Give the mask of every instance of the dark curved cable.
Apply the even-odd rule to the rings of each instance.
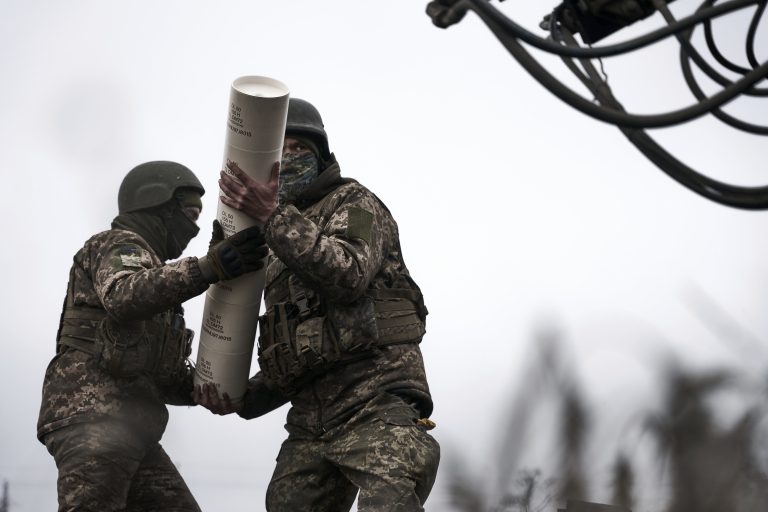
[[[753,68],[758,67],[759,63],[756,56],[754,47],[755,37],[758,26],[766,7],[766,0],[762,0],[758,5],[758,6],[750,24],[746,41],[746,50],[748,61]]]
[[[685,46],[690,56],[700,69],[711,79],[723,87],[728,87],[733,82],[716,71],[701,55],[686,38],[682,37],[682,32],[677,32],[675,36],[680,44]],[[651,0],[655,8],[660,12],[667,23],[671,25],[677,22],[669,9],[665,0]],[[749,96],[768,97],[768,88],[753,87],[749,90],[743,93]],[[705,0],[698,10],[704,9],[708,2]],[[688,29],[688,33],[695,28],[695,26]]]
[[[758,3],[763,0],[730,0],[724,3],[693,14],[680,20],[673,26],[668,25],[639,37],[628,41],[608,46],[587,48],[563,46],[538,36],[505,16],[486,0],[459,0],[479,15],[483,13],[486,17],[492,17],[507,32],[536,48],[558,55],[579,58],[594,58],[614,56],[629,52],[650,45],[674,34],[692,27],[699,23],[743,8]]]
[[[739,130],[758,135],[768,136],[768,126],[756,125],[739,119],[729,114],[718,108],[711,110],[711,114],[724,123]],[[706,97],[696,80],[691,69],[689,56],[681,47],[680,56],[681,66],[685,80],[694,96],[700,100]],[[689,30],[687,37],[690,38],[691,33]]]
[[[704,197],[720,204],[741,209],[752,210],[768,210],[768,186],[754,187],[745,187],[732,185],[714,180],[695,171],[677,159],[663,148],[642,130],[628,129],[619,127],[625,135],[636,147],[642,153],[666,174],[687,188]]]
[[[597,100],[597,93],[593,89],[594,85],[590,79],[581,71],[575,63],[573,58],[562,56],[561,55],[561,59],[566,66],[582,83],[589,90],[594,94]],[[585,59],[579,59],[583,66],[586,59]]]
[[[657,143],[644,130],[619,127],[622,132],[637,149],[667,175],[690,190],[705,198],[722,205],[747,210],[768,210],[768,186],[754,187],[744,187],[732,185],[715,180],[695,171],[672,155]],[[589,76],[584,76],[571,59],[563,58],[565,63],[592,92],[600,103],[618,110],[624,109],[613,95],[611,89],[599,74],[590,61],[581,61],[582,65]],[[566,44],[578,44],[571,34],[565,31]]]
[[[512,35],[505,30],[506,26],[501,20],[506,18],[492,7],[475,11],[509,52],[524,68],[527,72],[552,93],[574,108],[598,120],[629,128],[654,128],[683,123],[701,116],[733,99],[757,82],[768,76],[768,63],[763,64],[726,88],[703,101],[680,110],[657,115],[635,115],[594,104],[574,92],[554,77],[533,58]]]
[[[704,100],[706,96],[698,84],[692,71],[690,63],[692,59],[699,65],[699,61],[695,57],[702,58],[690,41],[695,27],[681,34],[675,34],[681,46],[680,53],[680,60],[684,78],[691,91],[698,100]],[[768,135],[768,126],[762,126],[746,122],[726,113],[718,108],[714,108],[711,112],[716,118],[734,128],[757,135]],[[668,23],[673,23],[676,21],[673,15],[667,6],[666,2],[662,0],[652,0],[654,5]]]
[[[737,64],[725,57],[720,51],[714,39],[712,29],[711,20],[705,20],[703,23],[706,42],[709,50],[718,63],[729,70],[742,75],[748,73],[750,69]],[[706,0],[705,3],[710,6],[714,4],[715,0]]]

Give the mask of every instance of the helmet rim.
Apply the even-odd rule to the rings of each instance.
[[[185,166],[176,162],[168,161],[152,161],[140,164],[129,171],[121,183],[118,194],[118,210],[120,214],[133,212],[162,205],[173,199],[176,191],[182,188],[191,188],[203,195],[205,191],[199,180],[191,170]]]

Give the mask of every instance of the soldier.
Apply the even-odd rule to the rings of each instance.
[[[185,328],[181,303],[204,292],[211,283],[262,268],[267,249],[261,232],[257,227],[223,239],[220,226],[214,224],[214,235],[206,257],[189,257],[165,264],[166,260],[177,258],[199,230],[197,223],[202,207],[203,186],[189,169],[175,162],[159,161],[140,164],[126,175],[118,192],[119,213],[108,230],[92,236],[74,256],[57,337],[56,353],[46,370],[37,434],[54,458],[58,468],[59,511],[199,511],[199,507],[174,465],[159,443],[169,417],[165,404],[192,405],[192,370],[188,362],[193,332]]]
[[[435,425],[428,419],[433,408],[419,344],[425,331],[426,309],[418,286],[409,275],[401,251],[397,226],[388,208],[371,192],[355,180],[341,177],[339,165],[330,150],[320,114],[309,102],[291,98],[281,166],[266,185],[254,181],[233,162],[227,166],[236,179],[222,171],[219,183],[225,204],[245,212],[263,224],[270,254],[266,271],[265,313],[260,319],[258,351],[260,370],[251,380],[242,403],[233,404],[226,396],[220,398],[213,385],[195,389],[196,400],[219,415],[236,411],[246,419],[256,418],[290,401],[286,429],[289,435],[282,445],[266,496],[267,511],[348,511],[358,493],[358,511],[421,511],[434,482],[439,460],[439,445],[427,431]]]

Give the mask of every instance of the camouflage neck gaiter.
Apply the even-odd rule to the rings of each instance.
[[[319,174],[319,164],[317,156],[312,152],[297,154],[290,154],[283,155],[279,177],[278,199],[281,204],[291,203],[306,189]]]

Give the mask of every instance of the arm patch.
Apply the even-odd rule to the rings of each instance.
[[[347,210],[348,215],[347,236],[351,238],[359,238],[370,244],[371,240],[373,221],[373,213],[358,207],[350,206]]]
[[[118,271],[128,269],[137,269],[148,268],[152,266],[152,260],[150,255],[146,250],[139,246],[134,244],[123,244],[114,248],[112,252],[111,263],[113,271]]]

